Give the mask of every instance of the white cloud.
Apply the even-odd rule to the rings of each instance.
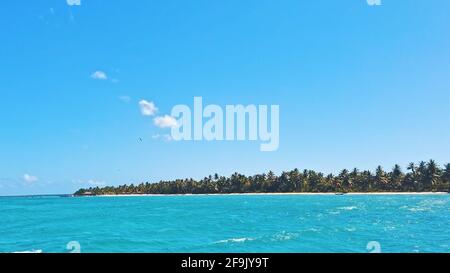
[[[38,177],[27,174],[24,174],[23,178],[26,182],[31,183],[38,181]]]
[[[380,6],[381,4],[381,0],[367,0],[367,4],[371,6]]]
[[[108,78],[105,72],[101,71],[95,71],[95,72],[91,74],[91,78],[95,80],[107,80]]]
[[[81,0],[66,0],[67,4],[67,5],[72,6],[81,6]]]
[[[155,115],[155,114],[158,110],[158,109],[153,102],[149,102],[145,100],[141,100],[139,103],[139,104],[141,111],[142,115],[147,116],[151,116]]]
[[[177,121],[174,117],[167,115],[163,116],[160,116],[155,118],[154,120],[154,124],[159,127],[162,128],[174,128],[179,126],[178,122]]]
[[[127,103],[131,101],[131,98],[128,96],[125,95],[117,97],[122,101]]]

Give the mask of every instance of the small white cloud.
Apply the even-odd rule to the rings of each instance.
[[[380,6],[381,4],[381,0],[367,0],[367,4],[371,6]]]
[[[66,0],[67,4],[67,5],[72,6],[81,6],[81,0]]]
[[[105,72],[101,71],[95,71],[95,72],[91,74],[91,78],[95,80],[107,80],[108,78]]]
[[[24,174],[23,178],[26,182],[31,183],[38,181],[38,177],[27,174]]]
[[[124,96],[119,96],[118,98],[122,101],[127,103],[131,101],[131,98],[128,96],[122,95]]]
[[[167,115],[163,116],[160,116],[155,118],[154,120],[154,124],[159,127],[162,128],[175,128],[179,126],[179,125],[177,121],[174,117]]]
[[[145,100],[141,100],[139,103],[139,104],[141,111],[142,115],[147,116],[151,116],[155,115],[155,114],[158,110],[158,109],[153,102],[149,102]]]

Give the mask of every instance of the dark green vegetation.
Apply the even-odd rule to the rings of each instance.
[[[138,185],[124,185],[116,187],[92,188],[78,190],[74,195],[104,195],[127,194],[206,194],[229,193],[258,193],[327,192],[405,192],[450,191],[450,164],[446,164],[443,170],[431,159],[428,163],[421,162],[417,165],[411,162],[407,168],[408,172],[404,173],[399,165],[395,165],[391,171],[386,173],[380,166],[374,172],[368,171],[360,171],[356,168],[351,171],[344,169],[337,175],[330,174],[328,175],[310,170],[300,171],[296,169],[289,172],[283,172],[279,177],[272,173],[251,176],[247,176],[236,173],[229,177],[225,177],[217,175],[207,177],[199,181],[189,179],[170,181],[162,181],[158,183],[142,183]]]

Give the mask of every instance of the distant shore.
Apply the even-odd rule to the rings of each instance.
[[[275,195],[279,196],[284,195],[311,195],[309,196],[318,195],[445,195],[450,193],[444,192],[354,192],[350,193],[240,193],[218,194],[132,194],[126,195],[128,194],[108,195],[94,195],[78,196],[81,197],[90,197],[88,196],[95,197],[143,197],[147,196],[149,197],[154,196],[152,197],[163,196],[248,196],[271,195]]]

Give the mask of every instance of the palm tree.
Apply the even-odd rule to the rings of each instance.
[[[387,187],[389,181],[385,172],[381,166],[378,166],[376,170],[375,179],[376,188],[379,190],[385,190]]]
[[[416,175],[416,168],[415,163],[411,162],[411,164],[410,162],[407,168],[407,170],[411,171],[413,174],[414,175]]]
[[[403,173],[400,166],[397,164],[396,164],[393,169],[390,176],[391,180],[390,182],[391,190],[396,190],[401,189],[404,174]]]
[[[269,192],[274,192],[274,191],[277,187],[277,178],[273,171],[269,171],[269,173],[267,174],[265,186],[265,190]]]
[[[429,188],[430,186],[430,189],[434,189],[436,185],[440,178],[440,175],[441,171],[439,167],[434,160],[430,160],[427,164],[426,181]]]
[[[444,189],[443,190],[450,192],[450,163],[449,163],[445,165],[445,168],[441,177],[441,178],[443,185]]]
[[[418,185],[418,190],[421,191],[426,189],[427,187],[426,177],[427,169],[426,163],[423,161],[421,161],[416,169],[416,173]]]
[[[247,176],[235,172],[230,178],[216,174],[197,181],[193,179],[179,179],[172,181],[161,181],[157,183],[151,183],[147,182],[138,184],[122,185],[115,187],[108,186],[101,188],[97,187],[79,190],[74,194],[82,195],[127,194],[177,194],[224,193],[259,192],[321,192],[344,191],[399,191],[427,191],[431,190],[450,191],[450,164],[446,164],[442,171],[433,159],[427,163],[422,162],[417,165],[410,163],[407,168],[411,172],[404,174],[399,165],[395,165],[390,173],[386,173],[381,166],[378,166],[374,175],[369,171],[362,172],[355,168],[350,172],[346,169],[342,170],[338,176],[328,175],[310,170],[304,170],[301,174],[298,169],[288,172],[283,172],[279,178],[271,171],[267,174]]]
[[[350,182],[349,173],[347,169],[343,169],[338,176],[338,179],[340,182],[341,187],[343,191],[348,191],[350,186]]]
[[[290,175],[290,180],[295,192],[301,192],[302,184],[301,186],[300,172],[298,168],[295,168],[294,170],[290,172],[289,177]]]

